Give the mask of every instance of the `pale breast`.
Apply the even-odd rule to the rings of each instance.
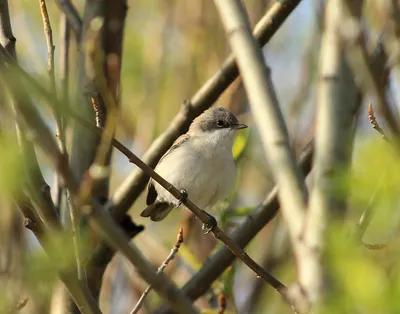
[[[186,190],[190,199],[201,208],[207,208],[224,199],[228,196],[233,187],[236,171],[234,162],[231,151],[225,147],[214,147],[211,154],[209,150],[199,149],[199,147],[193,146],[186,142],[191,149],[176,149],[166,156],[156,168],[156,172],[158,173],[177,188]],[[178,201],[173,196],[157,184],[155,186],[158,193],[158,197],[163,200],[177,205]]]

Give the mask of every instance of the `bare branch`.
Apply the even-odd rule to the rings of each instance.
[[[338,193],[336,187],[339,173],[348,171],[351,162],[353,139],[355,127],[354,120],[354,114],[359,106],[360,99],[350,71],[345,63],[340,43],[340,37],[337,30],[342,21],[341,0],[332,0],[327,3],[325,14],[325,24],[322,39],[319,72],[319,80],[317,96],[318,109],[316,135],[316,143],[313,184],[310,200],[310,204],[304,228],[304,267],[300,269],[299,278],[300,283],[306,292],[310,305],[320,302],[323,291],[323,272],[320,258],[322,253],[327,226],[329,222],[328,215],[341,219],[344,217],[347,205],[347,195]]]
[[[306,208],[307,192],[304,180],[297,167],[294,153],[291,149],[287,131],[272,82],[269,75],[269,70],[265,65],[262,53],[251,34],[249,22],[243,6],[240,1],[224,0],[214,0],[225,29],[231,47],[235,55],[243,78],[253,115],[261,136],[264,152],[278,186],[278,192],[281,202],[281,210],[288,227],[298,266],[300,271],[303,264],[299,242]]]
[[[158,267],[157,274],[158,274],[164,271],[164,270],[168,265],[175,257],[175,256],[178,252],[180,247],[183,242],[183,230],[184,229],[180,228],[178,234],[176,243],[168,256],[159,268]],[[136,314],[140,309],[141,308],[146,297],[150,292],[152,290],[152,286],[151,285],[146,288],[146,289],[131,312],[129,313],[132,314]]]
[[[48,54],[48,70],[51,83],[50,87],[51,91],[55,91],[55,81],[54,58],[54,53],[55,47],[53,42],[53,38],[51,25],[50,22],[47,8],[45,0],[39,0],[42,17],[43,21],[44,31],[46,39],[47,48]]]
[[[57,0],[55,1],[57,5],[66,17],[74,32],[76,37],[77,43],[78,41],[79,44],[82,33],[82,26],[83,24],[81,19],[77,10],[73,5],[71,1],[72,0]]]

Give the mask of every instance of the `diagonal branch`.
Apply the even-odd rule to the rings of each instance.
[[[71,27],[75,34],[77,42],[78,42],[79,44],[82,33],[82,29],[83,23],[79,14],[77,10],[72,3],[71,0],[57,0],[55,1],[57,5],[66,17]]]

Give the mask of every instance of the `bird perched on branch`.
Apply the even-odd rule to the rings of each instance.
[[[187,133],[179,137],[160,160],[156,167],[155,171],[175,187],[181,191],[183,198],[188,196],[192,202],[202,209],[210,208],[219,201],[224,200],[229,194],[233,187],[236,173],[236,168],[232,152],[232,148],[237,130],[247,128],[246,124],[241,124],[235,116],[227,109],[220,107],[216,107],[207,110],[193,121]],[[148,207],[142,211],[141,217],[149,217],[153,221],[162,221],[173,208],[180,207],[182,200],[177,199],[155,181],[151,179],[149,183],[146,203]],[[212,219],[216,225],[214,217],[207,214]],[[215,225],[206,229],[211,230]]]

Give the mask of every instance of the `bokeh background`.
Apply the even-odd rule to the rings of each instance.
[[[141,157],[154,139],[164,131],[181,107],[183,100],[189,99],[220,66],[231,52],[213,1],[153,0],[131,0],[128,4],[123,50],[120,106],[116,137]],[[399,159],[369,124],[366,106],[373,98],[365,94],[358,121],[354,151],[351,203],[344,224],[328,233],[326,261],[332,291],[322,313],[396,313],[400,312],[397,235],[399,218],[398,209]],[[304,0],[263,50],[284,114],[294,147],[299,153],[313,135],[316,103],[315,92],[318,80],[318,64],[324,1]],[[22,219],[7,196],[1,197],[0,232],[0,302],[0,312],[18,300],[29,298],[21,313],[44,313],[49,311],[57,279],[33,235],[23,227]],[[229,199],[215,208],[213,212],[223,229],[231,233],[275,185],[263,153],[241,80],[237,79],[216,103],[230,109],[249,127],[248,131],[240,133],[235,143],[234,152],[239,169],[235,189]],[[129,214],[135,222],[145,225],[145,230],[133,240],[155,265],[160,265],[174,245],[179,228],[184,227],[184,242],[179,253],[165,272],[181,287],[221,245],[213,237],[202,235],[200,222],[186,209],[175,210],[163,223],[154,223],[138,216],[145,205],[145,192],[131,208]],[[291,313],[277,292],[260,280],[242,263],[236,262],[211,287],[208,294],[195,302],[206,313],[218,313],[218,296],[223,292],[227,299],[227,313]],[[14,35],[17,39],[17,51],[22,67],[44,85],[48,84],[47,69],[47,50],[38,0],[11,0],[9,4]],[[255,237],[246,250],[253,258],[287,285],[296,280],[296,270],[284,225],[279,215]],[[129,313],[147,285],[123,256],[116,253],[104,276],[100,302],[103,313]],[[376,207],[376,218],[364,237],[366,243],[391,243],[378,252],[348,245],[348,239],[356,228],[358,219],[367,205]],[[369,36],[369,48],[373,51],[378,44],[385,26],[386,15],[377,0],[368,0],[364,6],[364,17]],[[3,174],[1,188],[8,193],[19,167],[13,141],[1,140],[7,150],[0,159]],[[115,191],[135,166],[115,150],[112,157],[111,194]],[[55,41],[56,76],[59,83],[59,44],[60,12],[52,0],[47,2]],[[267,0],[244,0],[253,27],[274,1]],[[387,90],[395,113],[399,88],[398,73],[391,71]],[[71,41],[70,94],[74,96],[77,57],[76,46]],[[152,291],[140,313],[149,313],[164,302]],[[61,262],[70,262],[72,251],[71,244],[61,242],[57,250]],[[53,187],[54,173],[39,153],[39,159],[47,182]],[[12,133],[13,122],[2,116],[1,128]],[[371,195],[375,195],[380,180],[385,181],[384,188],[378,188],[377,200],[370,204]],[[43,108],[42,112],[52,127],[51,114]],[[73,1],[82,14],[84,1]]]

